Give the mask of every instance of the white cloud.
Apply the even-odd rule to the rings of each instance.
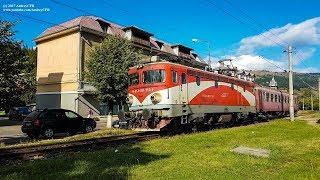
[[[232,65],[238,67],[239,71],[240,69],[247,70],[262,70],[273,71],[277,71],[279,72],[284,70],[282,69],[286,69],[287,63],[285,62],[277,61],[260,57],[261,56],[247,54],[247,55],[234,56],[230,55],[222,56],[221,59],[232,59]],[[219,64],[216,62],[218,61],[212,61],[212,65],[213,67],[217,67]],[[231,65],[229,61],[228,61],[224,63],[227,65]],[[275,67],[277,66],[281,68],[279,68]]]
[[[248,53],[252,53],[256,50],[262,48],[280,46],[268,39],[270,39],[284,45],[284,41],[295,46],[299,46],[320,45],[320,16],[312,19],[307,20],[298,24],[292,24],[290,23],[282,27],[270,29],[269,31],[253,36],[244,38],[240,42],[240,46],[238,50],[238,54]]]
[[[307,48],[307,49],[296,51],[294,51],[293,64],[296,65],[300,64],[301,62],[302,61],[303,61],[313,56],[316,50],[315,48]]]

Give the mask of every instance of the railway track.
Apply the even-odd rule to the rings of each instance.
[[[0,164],[7,164],[19,162],[27,160],[41,159],[59,156],[66,153],[70,153],[79,152],[87,150],[95,150],[104,149],[107,147],[116,147],[122,145],[131,145],[139,142],[146,141],[158,138],[161,136],[158,134],[153,134],[139,133],[137,134],[125,135],[109,137],[105,137],[101,138],[84,140],[73,142],[63,143],[48,145],[21,147],[6,149],[0,149]]]

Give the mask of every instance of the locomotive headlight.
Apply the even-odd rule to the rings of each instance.
[[[157,103],[161,102],[162,98],[161,94],[157,93],[154,93],[154,94],[150,96],[150,98],[153,104],[157,104]]]
[[[126,103],[130,105],[134,104],[133,103],[133,98],[134,97],[130,96],[126,98]]]

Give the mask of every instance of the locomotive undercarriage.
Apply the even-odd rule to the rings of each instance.
[[[147,108],[129,112],[126,113],[122,111],[119,112],[119,124],[120,128],[129,129],[133,129],[139,131],[161,131],[184,132],[191,132],[202,131],[226,127],[236,126],[250,124],[257,122],[263,122],[278,117],[282,117],[287,114],[280,112],[246,112],[208,113],[194,113],[189,109],[182,105],[182,108],[180,106],[180,113],[182,109],[182,113],[178,116],[173,117],[168,114],[170,108],[166,107],[159,109],[151,109],[151,110]]]

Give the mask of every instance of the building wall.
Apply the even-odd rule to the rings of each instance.
[[[79,33],[77,32],[62,36],[49,40],[43,42],[39,42],[37,45],[38,50],[37,71],[37,92],[48,92],[71,91],[75,91],[79,88],[76,83],[78,78],[78,70],[79,48]]]
[[[78,96],[78,70],[79,48],[79,32],[74,32],[48,40],[37,42],[38,53],[37,66],[37,88],[36,103],[37,109],[52,108],[63,108],[73,110],[76,108],[75,100]]]

